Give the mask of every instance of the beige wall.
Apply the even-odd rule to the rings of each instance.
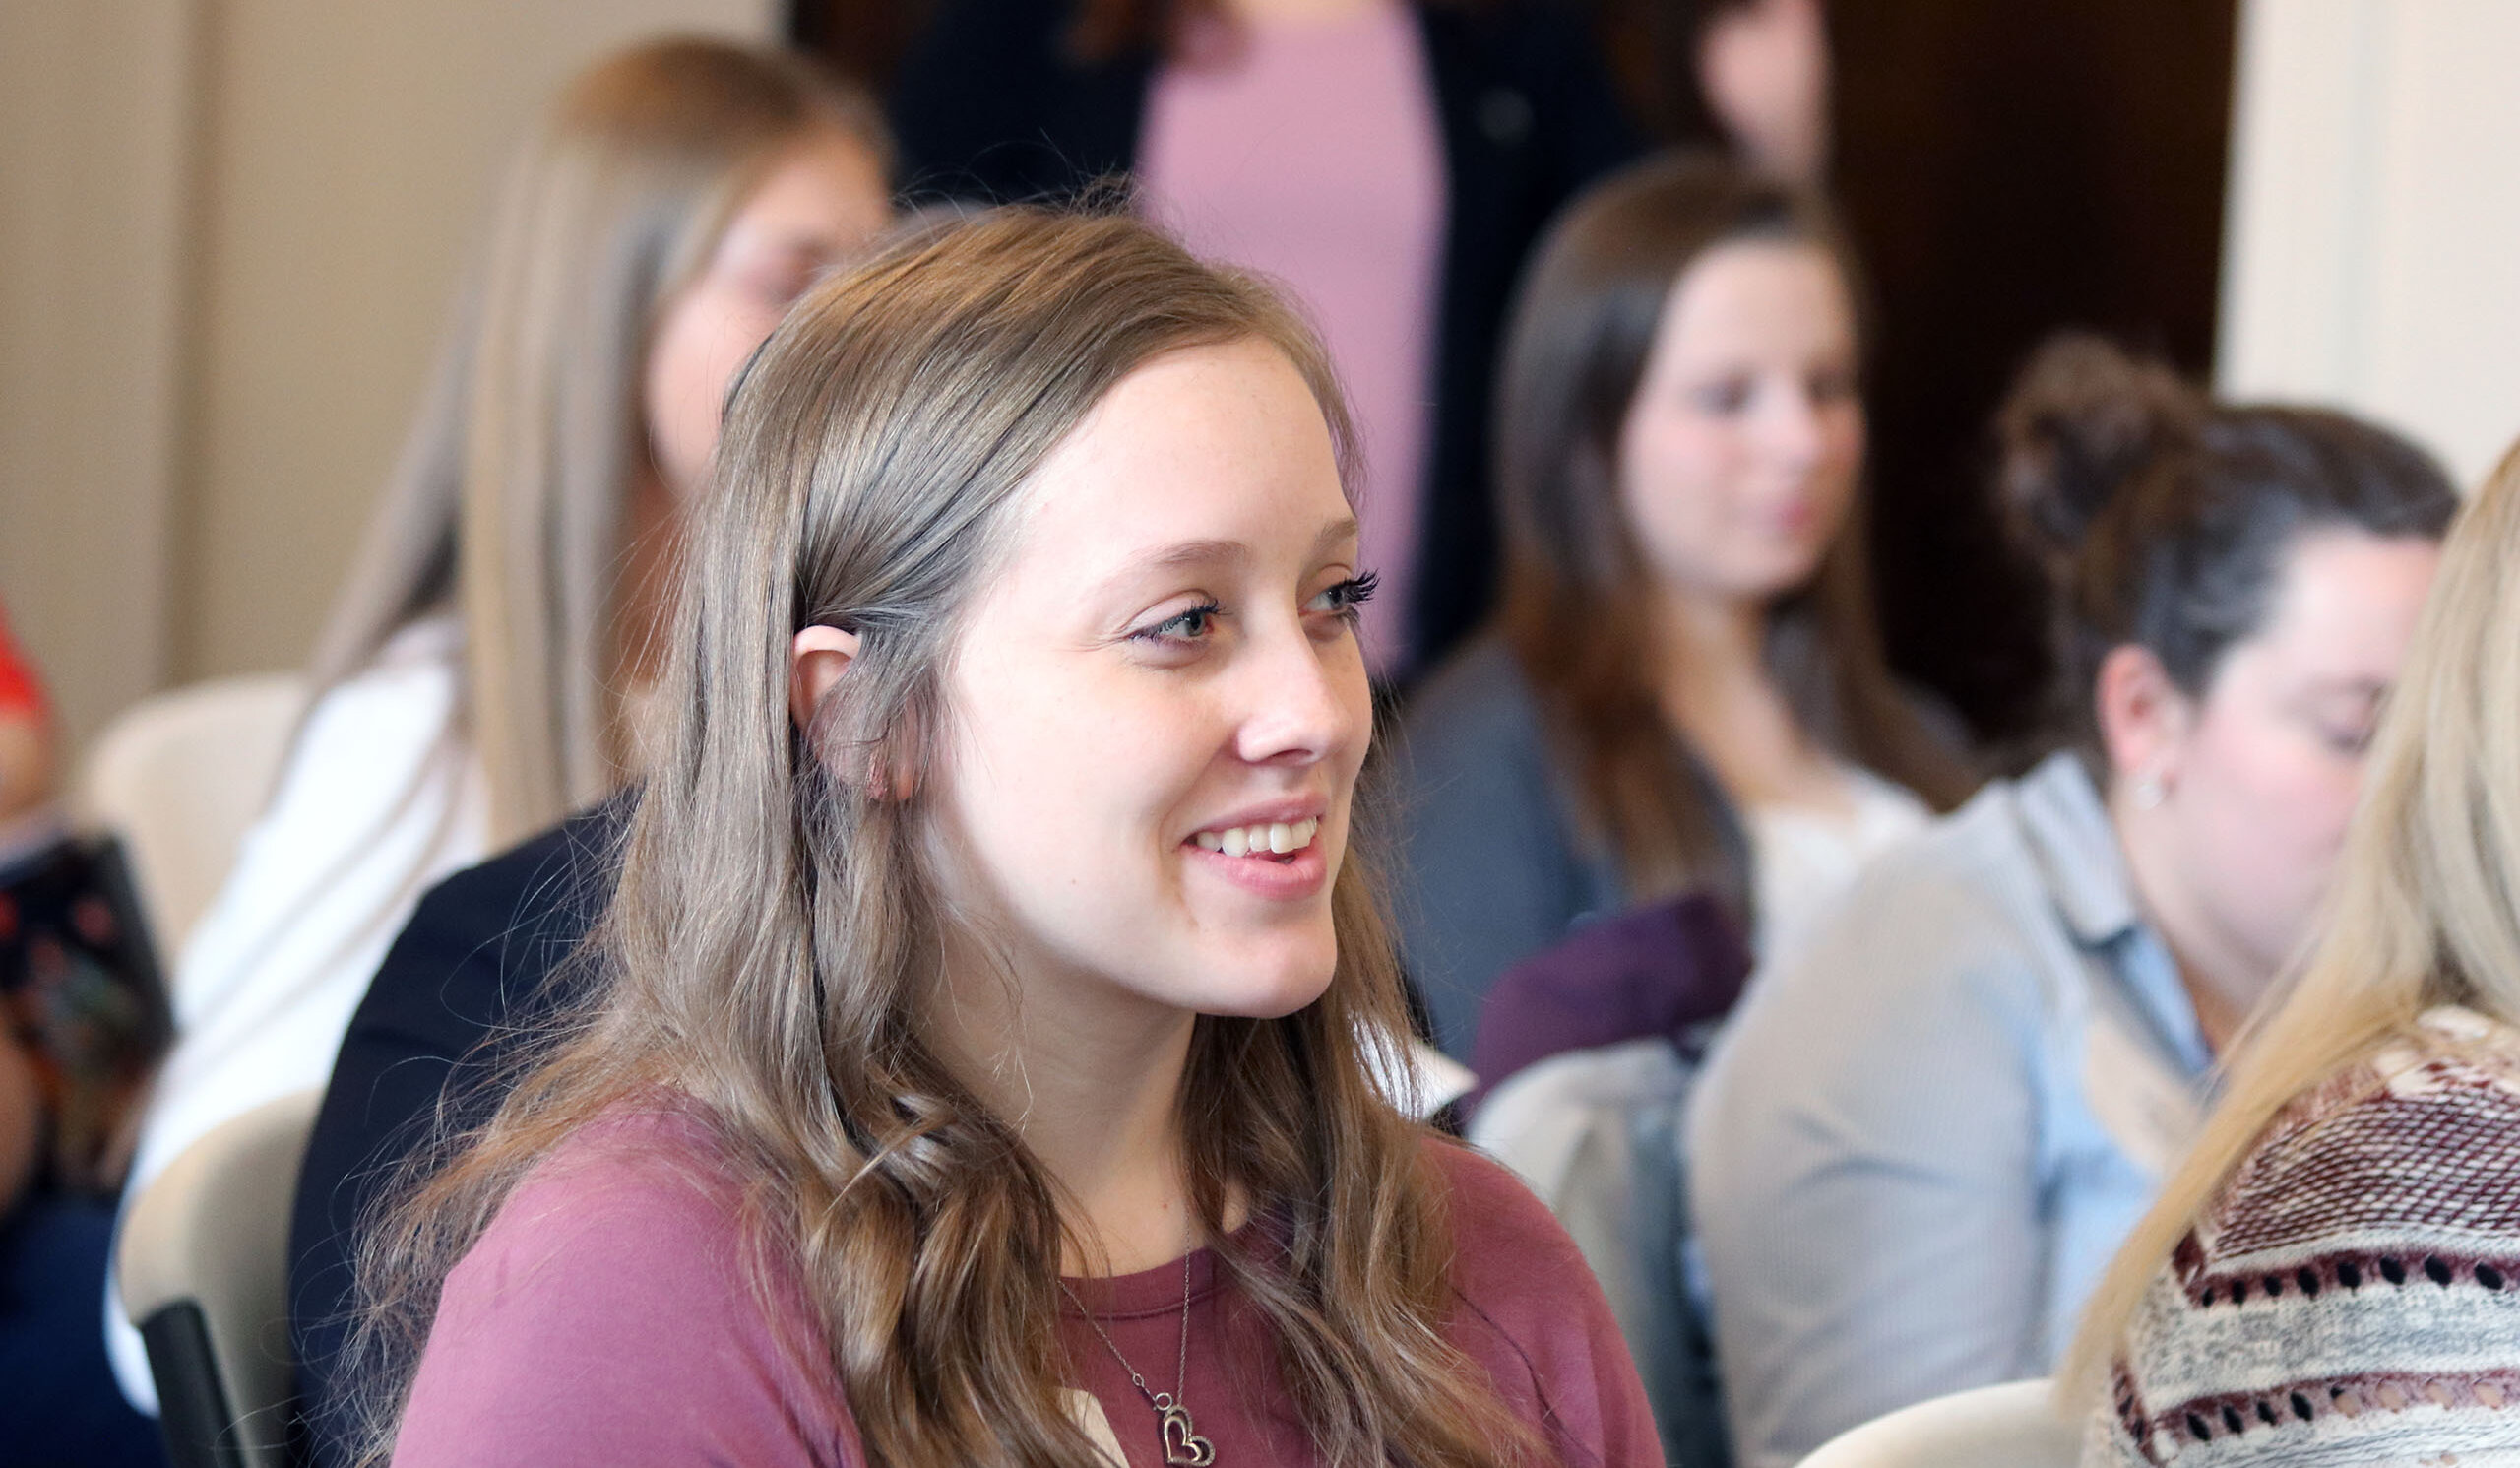
[[[765,0],[450,0],[313,3],[309,0],[226,0],[213,46],[200,383],[203,397],[184,601],[194,609],[174,648],[179,675],[193,677],[292,664],[303,658],[402,436],[436,345],[443,314],[510,145],[544,96],[591,56],[655,30],[700,26],[762,35],[779,8]]]
[[[0,597],[21,639],[44,667],[69,730],[84,734],[124,703],[162,684],[171,671],[167,587],[182,349],[195,0],[0,0]]]
[[[778,0],[13,0],[0,4],[0,592],[56,685],[70,732],[81,737],[132,697],[166,683],[301,662],[401,437],[437,341],[442,315],[509,145],[549,91],[590,58],[634,37],[672,28],[768,37],[786,9]]]
[[[2350,404],[2419,437],[2471,486],[2520,432],[2520,5],[2510,0],[2244,0],[2218,381],[2227,392]]]

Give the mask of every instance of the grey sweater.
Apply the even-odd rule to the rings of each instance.
[[[1469,1059],[1482,1002],[1497,978],[1514,964],[1558,942],[1579,922],[1628,906],[1622,874],[1613,856],[1580,837],[1574,801],[1543,729],[1541,712],[1511,651],[1491,633],[1471,643],[1423,682],[1411,703],[1394,749],[1400,865],[1393,873],[1392,894],[1405,961],[1426,999],[1440,1047],[1458,1058]],[[1710,782],[1706,783],[1735,864],[1747,866],[1737,816]]]

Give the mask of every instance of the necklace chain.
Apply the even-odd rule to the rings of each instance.
[[[1190,1309],[1190,1256],[1185,1254],[1183,1261],[1183,1295],[1175,1387],[1172,1393],[1159,1393],[1152,1390],[1143,1376],[1126,1358],[1097,1317],[1061,1279],[1060,1287],[1118,1364],[1127,1372],[1132,1383],[1160,1413],[1176,1406],[1186,1381],[1186,1347]]]
[[[1103,1326],[1062,1279],[1058,1285],[1157,1415],[1165,1441],[1167,1463],[1213,1463],[1213,1450],[1206,1439],[1198,1436],[1180,1394],[1186,1389],[1186,1353],[1191,1302],[1191,1253],[1183,1256],[1181,1310],[1175,1385],[1171,1392],[1156,1392],[1118,1347]],[[1175,1457],[1172,1436],[1176,1422],[1187,1456]]]

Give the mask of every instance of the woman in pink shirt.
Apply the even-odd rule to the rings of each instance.
[[[1487,611],[1496,552],[1486,472],[1493,357],[1504,306],[1527,251],[1558,205],[1639,147],[1580,11],[1560,0],[942,0],[905,66],[891,103],[910,193],[999,202],[1064,196],[1104,177],[1128,175],[1147,215],[1201,254],[1270,275],[1317,322],[1350,396],[1360,446],[1350,487],[1359,503],[1365,552],[1386,579],[1362,625],[1369,669],[1398,684],[1431,662]]]
[[[1644,1398],[1599,1289],[1544,1209],[1499,1169],[1426,1131],[1393,1103],[1405,1027],[1400,982],[1352,835],[1371,712],[1355,613],[1372,589],[1349,493],[1354,438],[1320,344],[1273,294],[1123,218],[994,211],[907,241],[806,300],[767,344],[729,407],[718,481],[685,559],[662,706],[676,710],[626,844],[618,900],[594,942],[605,978],[491,1122],[406,1199],[363,1258],[371,1452],[402,1464],[933,1464],[1661,1463]]]

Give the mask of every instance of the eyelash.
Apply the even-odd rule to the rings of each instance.
[[[1187,629],[1184,625],[1196,619],[1202,620],[1222,616],[1223,609],[1220,604],[1211,599],[1163,620],[1151,627],[1129,634],[1131,640],[1157,644],[1198,640],[1201,634]]]
[[[1698,388],[1690,396],[1699,410],[1721,415],[1738,415],[1747,409],[1756,389],[1750,382],[1736,380],[1727,380]],[[1857,380],[1851,372],[1830,370],[1814,373],[1805,382],[1804,391],[1814,405],[1834,404],[1855,398],[1858,394]]]
[[[1211,598],[1147,628],[1129,634],[1130,641],[1164,644],[1200,640],[1204,634],[1206,621],[1224,615],[1222,605]],[[1321,595],[1331,601],[1329,612],[1352,626],[1358,620],[1362,606],[1371,600],[1379,585],[1379,573],[1370,571],[1329,586]]]
[[[2317,730],[2318,737],[2335,753],[2348,756],[2358,756],[2366,752],[2375,732],[2369,726],[2349,730],[2330,724],[2321,724]]]
[[[1362,606],[1372,599],[1379,587],[1379,572],[1369,570],[1329,587],[1322,595],[1332,599],[1332,612],[1353,625],[1358,619]]]

